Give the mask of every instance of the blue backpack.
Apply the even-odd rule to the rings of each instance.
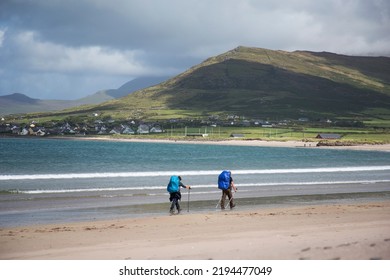
[[[171,175],[170,180],[167,186],[167,191],[170,193],[178,192],[179,190],[179,188],[180,180],[178,176],[172,176]]]
[[[230,179],[231,175],[230,171],[224,171],[219,175],[218,180],[218,188],[222,190],[227,190],[230,186]]]

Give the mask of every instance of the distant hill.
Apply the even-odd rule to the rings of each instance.
[[[74,106],[81,105],[76,102],[72,101],[60,100],[46,100],[34,99],[20,93],[16,93],[8,95],[0,96],[0,115],[14,114],[23,113],[40,112],[55,111],[60,110]]]
[[[75,100],[48,100],[34,99],[20,93],[16,93],[8,95],[0,96],[0,115],[37,112],[46,112],[62,110],[68,108],[84,105],[99,104],[109,100],[122,97],[132,93],[133,92],[140,89],[155,85],[168,79],[168,77],[145,77],[134,79],[126,83],[117,89],[102,90],[97,92],[94,94]]]
[[[0,96],[0,100],[1,100],[3,104],[8,105],[13,104],[11,103],[23,104],[25,103],[34,104],[38,103],[41,100],[31,98],[23,94],[19,93],[16,93],[12,94],[4,96]]]
[[[270,118],[274,119],[307,117],[312,118],[375,118],[390,119],[390,57],[370,57],[348,56],[322,52],[318,53],[305,51],[286,52],[257,48],[239,47],[220,55],[210,58],[179,75],[160,84],[135,92],[130,95],[94,106],[87,106],[73,109],[71,113],[94,111],[98,110],[117,117],[130,117],[148,119],[161,119],[173,117],[193,117],[212,114],[233,114],[255,118]]]

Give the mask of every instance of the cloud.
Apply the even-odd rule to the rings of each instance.
[[[10,93],[17,92],[28,93],[33,89],[38,95],[33,97],[48,99],[77,99],[102,89],[117,88],[134,77],[145,76],[158,76],[169,75],[180,71],[171,67],[160,68],[143,62],[144,51],[138,50],[121,50],[98,46],[92,46],[70,47],[40,40],[38,35],[30,30],[13,36],[8,36],[6,44],[3,49],[3,55],[0,54],[0,62],[11,56],[13,56],[12,63],[4,63],[8,67],[0,66],[0,74],[2,78],[0,82],[0,88],[13,88]]]
[[[102,73],[116,75],[126,75],[130,76],[137,75],[151,75],[158,70],[144,65],[138,57],[142,56],[144,52],[136,50],[132,51],[130,50],[124,51],[113,49],[107,47],[95,46],[70,47],[49,42],[45,42],[37,40],[36,35],[32,32],[23,32],[15,37],[13,44],[15,48],[14,52],[18,54],[18,59],[20,64],[24,63],[32,70],[40,71],[44,72],[49,71],[77,73],[82,73],[86,71],[92,73]]]
[[[0,29],[0,49],[2,47],[5,35],[5,32],[7,31],[3,30]]]
[[[241,45],[291,51],[298,50],[327,51],[352,55],[390,55],[390,2],[386,0],[325,0],[321,1],[303,0],[279,1],[257,0],[185,0],[131,0],[70,0],[66,1],[26,0],[3,0],[0,4],[0,94],[12,93],[22,84],[29,90],[25,93],[32,96],[49,95],[51,89],[54,97],[68,96],[67,92],[57,88],[68,88],[65,83],[69,82],[74,85],[74,94],[81,97],[101,89],[96,87],[114,88],[135,77],[151,75],[172,75],[177,74],[213,55],[217,55]],[[105,77],[98,82],[92,84],[93,76]],[[49,75],[55,75],[56,84],[50,81]],[[4,82],[4,77],[15,82]]]

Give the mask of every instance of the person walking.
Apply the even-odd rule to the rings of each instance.
[[[231,171],[226,171],[225,169],[218,177],[218,188],[222,190],[222,196],[220,202],[221,209],[224,210],[225,208],[225,204],[226,196],[227,198],[228,196],[230,209],[233,209],[235,206],[233,197],[232,192],[232,188],[236,193],[237,189],[234,184],[233,179],[231,175]]]
[[[179,215],[180,211],[181,213],[181,209],[179,201],[181,200],[181,196],[180,187],[190,189],[192,188],[189,186],[184,185],[181,181],[182,180],[181,176],[177,176],[175,175],[170,177],[170,180],[167,186],[167,191],[169,192],[170,196],[169,201],[170,199],[171,204],[170,209],[170,213],[174,215],[174,212],[175,206]]]

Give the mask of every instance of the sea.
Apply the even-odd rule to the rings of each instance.
[[[338,203],[351,203],[357,201],[390,200],[390,153],[383,151],[363,151],[310,147],[298,147],[294,148],[278,147],[236,146],[219,144],[169,143],[123,141],[109,141],[78,139],[21,138],[0,138],[0,227],[8,227],[141,217],[168,215],[170,204],[166,188],[171,175],[181,175],[183,184],[192,186],[190,190],[182,189],[181,208],[184,215],[203,212],[221,211],[219,205],[221,192],[217,187],[217,176],[224,170],[230,170],[238,191],[234,195],[236,206],[233,210]]]

